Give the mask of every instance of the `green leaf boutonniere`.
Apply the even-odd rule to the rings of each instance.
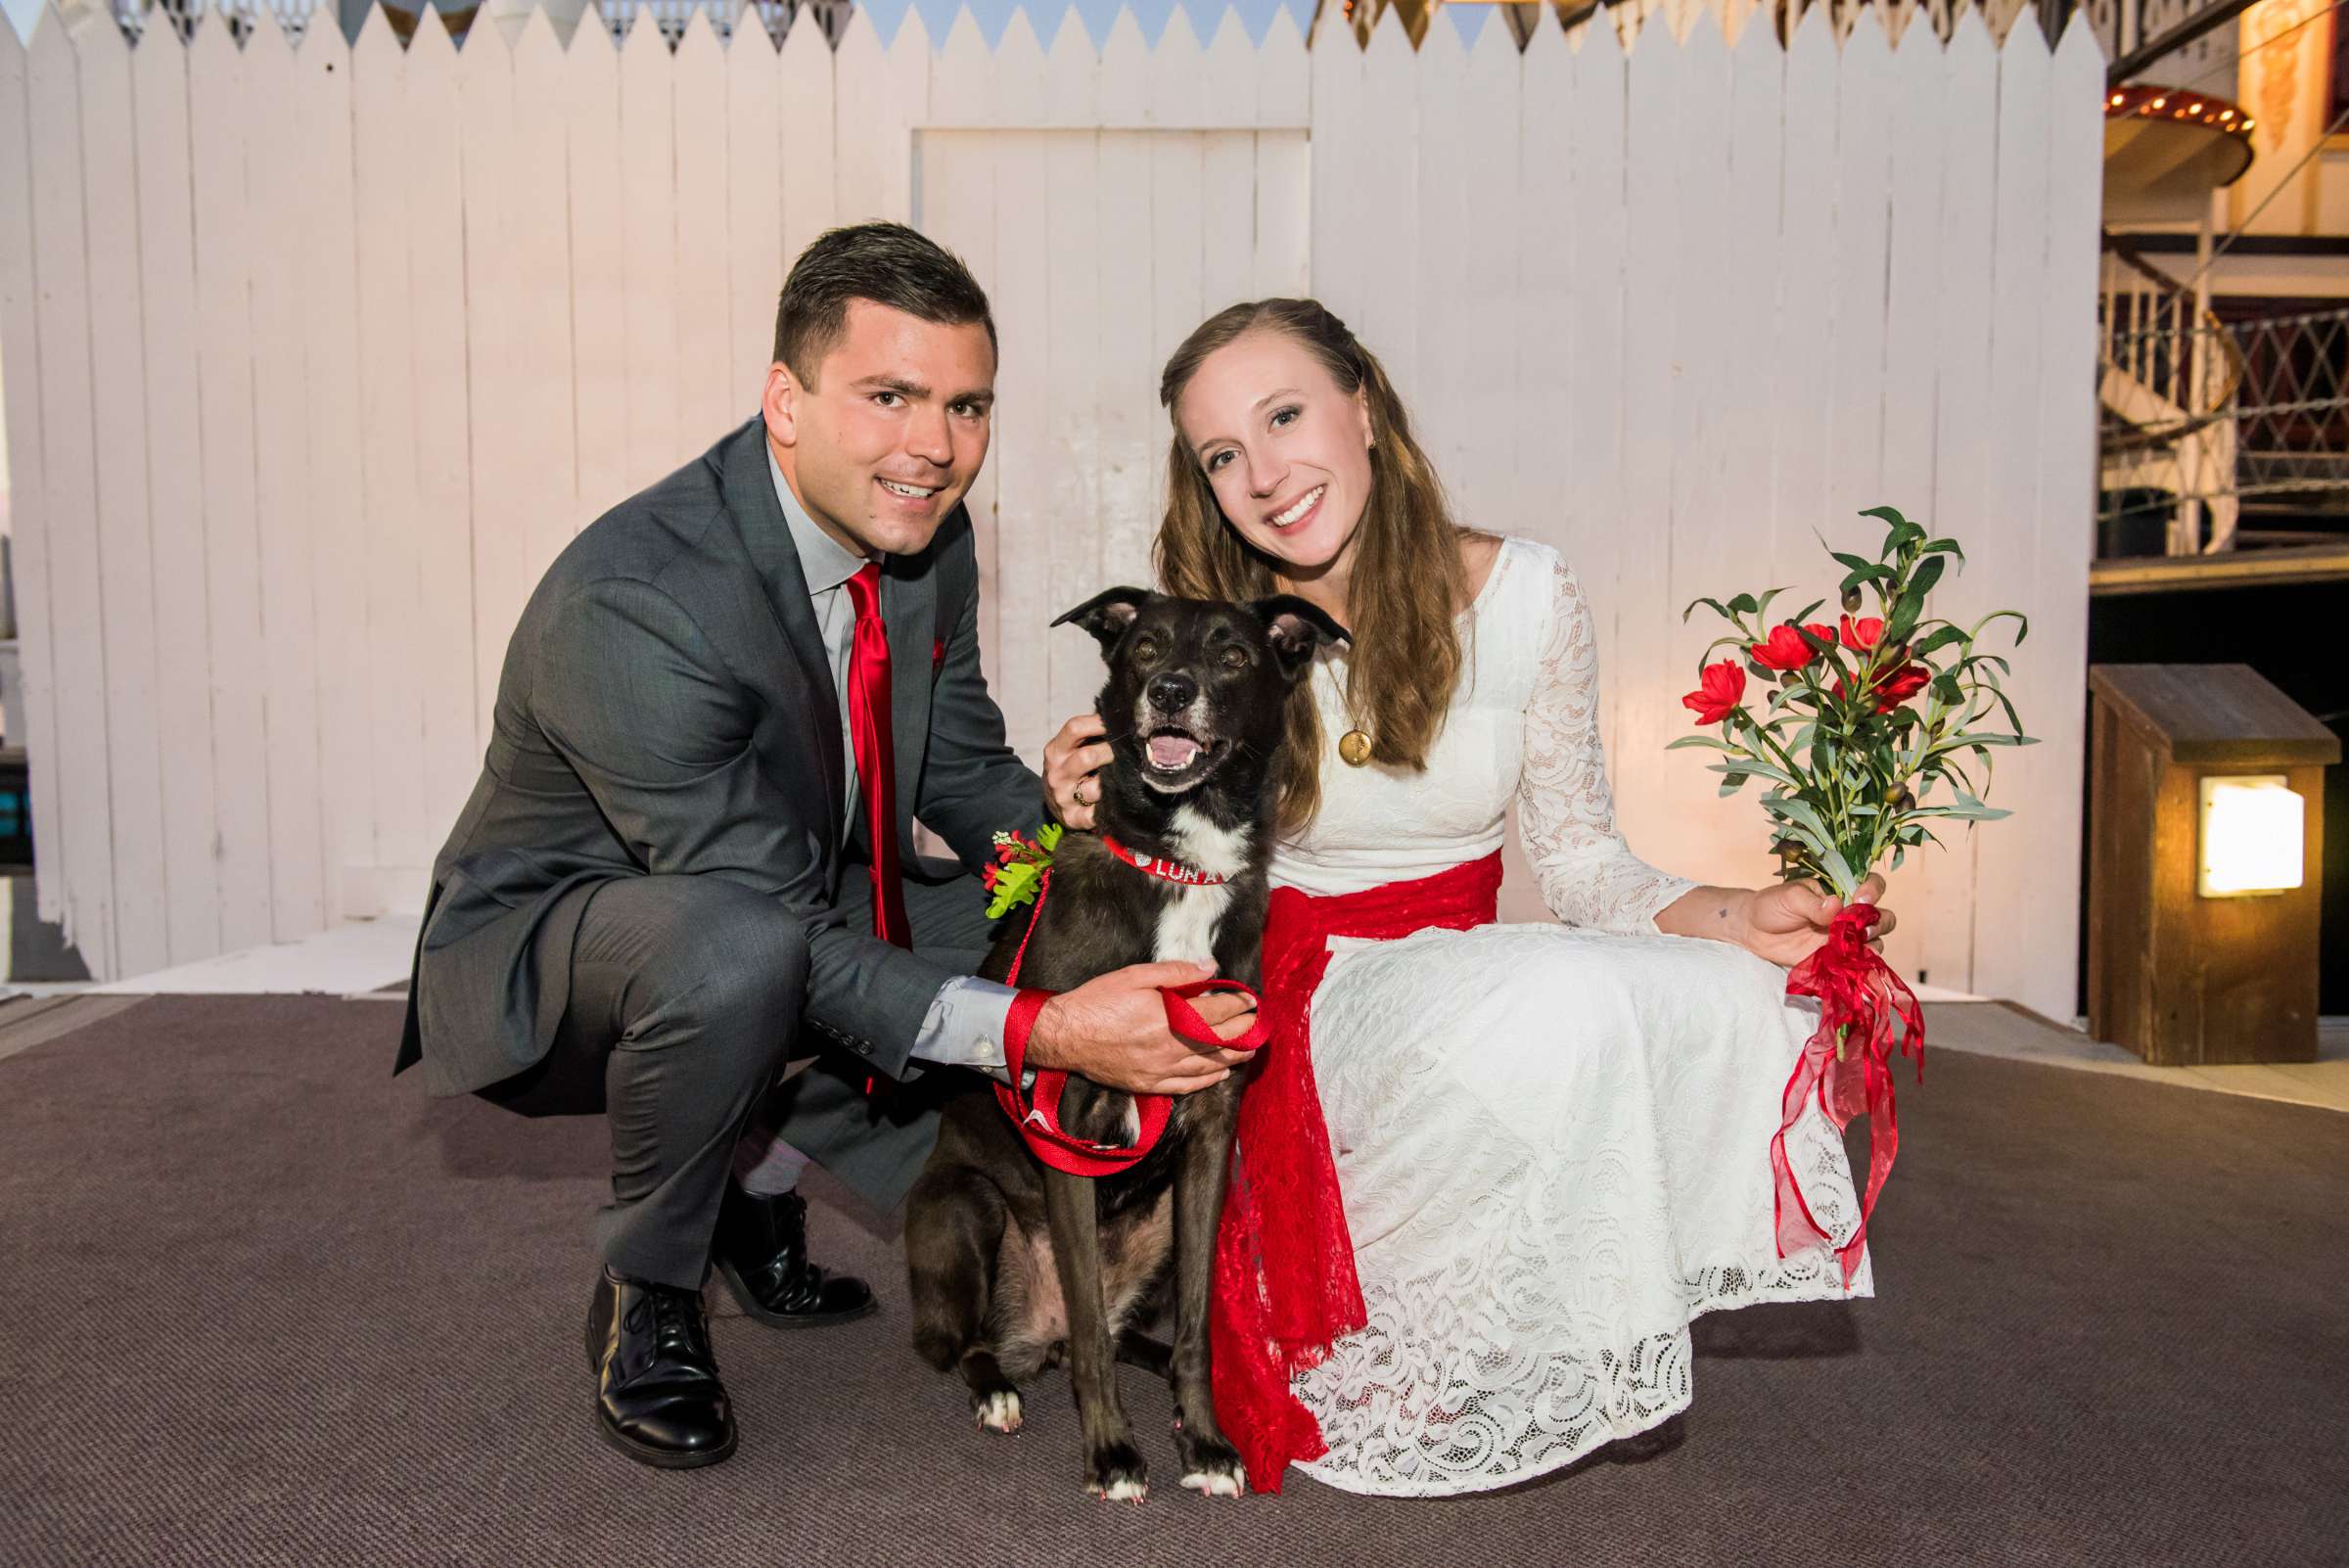
[[[997,861],[981,869],[982,881],[991,895],[987,913],[990,919],[999,918],[1015,905],[1035,899],[1064,830],[1059,824],[1045,824],[1033,841],[1013,832],[998,832],[993,837]]]

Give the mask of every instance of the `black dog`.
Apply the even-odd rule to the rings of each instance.
[[[1237,1073],[1219,1085],[1178,1098],[1157,1145],[1127,1171],[1088,1178],[1048,1168],[1033,1154],[991,1093],[982,1087],[947,1106],[939,1142],[910,1197],[905,1230],[917,1353],[939,1368],[960,1371],[981,1426],[1008,1433],[1022,1421],[1016,1378],[1068,1357],[1085,1445],[1084,1485],[1098,1497],[1138,1499],[1147,1494],[1146,1469],[1116,1393],[1116,1351],[1167,1371],[1175,1393],[1175,1432],[1184,1487],[1237,1497],[1245,1480],[1239,1456],[1217,1425],[1210,1384],[1208,1310],[1214,1250],[1242,1079]],[[1225,881],[1191,886],[1141,870],[1089,835],[1069,833],[1056,850],[1044,907],[1006,914],[982,976],[1004,980],[1024,940],[1018,984],[1061,992],[1133,962],[1214,957],[1221,976],[1258,985],[1273,804],[1267,764],[1282,739],[1284,708],[1317,646],[1345,631],[1310,602],[1284,595],[1239,606],[1113,588],[1065,615],[1100,641],[1111,673],[1097,702],[1116,759],[1103,770],[1097,828],[1125,850]],[[1139,1120],[1132,1096],[1072,1077],[1059,1103],[1063,1129],[1075,1136],[1125,1149],[1137,1143]],[[1172,1356],[1127,1329],[1159,1283],[1171,1251],[1174,1257],[1176,1326]]]

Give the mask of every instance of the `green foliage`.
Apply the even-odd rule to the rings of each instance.
[[[998,863],[987,868],[985,881],[992,896],[987,910],[988,918],[999,918],[1015,905],[1035,900],[1063,832],[1061,825],[1052,822],[1041,827],[1033,843],[1006,831],[993,835]]]
[[[1727,658],[1761,682],[1720,720],[1720,738],[1692,734],[1670,744],[1718,750],[1725,797],[1757,778],[1769,786],[1761,800],[1781,853],[1781,876],[1820,879],[1848,899],[1870,868],[1885,860],[1897,868],[1909,850],[1935,840],[1925,824],[1936,820],[1987,821],[2010,814],[1985,805],[1995,747],[2033,745],[2001,683],[2010,667],[2003,656],[1976,650],[1981,634],[1995,621],[2013,620],[2015,647],[2023,642],[2028,623],[2018,612],[1999,611],[1967,626],[1929,616],[1927,599],[1953,562],[1962,571],[1964,555],[1954,538],[1934,537],[1888,505],[1860,514],[1885,523],[1887,533],[1875,558],[1828,550],[1843,572],[1837,595],[1846,606],[1873,597],[1881,631],[1868,649],[1819,637],[1803,625],[1819,604],[1783,621],[1770,617],[1770,603],[1779,592],[1694,600],[1682,618],[1703,604],[1734,628],[1707,646],[1698,666]],[[1816,656],[1804,668],[1781,675],[1752,663],[1750,652],[1779,624],[1794,624]]]

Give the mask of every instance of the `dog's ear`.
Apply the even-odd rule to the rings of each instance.
[[[1108,589],[1058,617],[1052,625],[1074,623],[1092,635],[1100,645],[1105,657],[1113,650],[1144,605],[1155,596],[1149,590],[1131,586],[1121,586]]]
[[[1296,595],[1278,595],[1253,601],[1249,607],[1266,627],[1267,641],[1285,676],[1294,681],[1307,666],[1317,648],[1325,642],[1351,641],[1347,630],[1312,602]]]

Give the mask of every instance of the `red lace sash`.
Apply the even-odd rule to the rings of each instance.
[[[1220,1423],[1241,1453],[1253,1490],[1278,1493],[1287,1464],[1322,1455],[1326,1447],[1313,1416],[1290,1392],[1290,1373],[1318,1363],[1338,1339],[1364,1326],[1365,1313],[1310,1053],[1310,1000],[1326,971],[1331,936],[1393,940],[1429,928],[1463,930],[1495,921],[1502,869],[1497,853],[1430,877],[1341,896],[1314,898],[1287,888],[1273,891],[1263,947],[1263,992],[1268,1038],[1241,1103],[1216,1256],[1212,1326],[1214,1398]]]

